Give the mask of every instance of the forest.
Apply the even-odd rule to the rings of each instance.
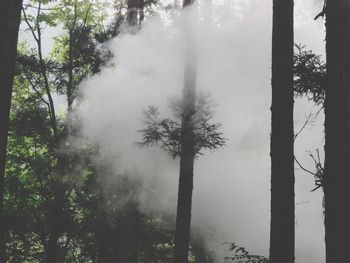
[[[0,11],[0,263],[305,263],[331,263],[348,262],[350,221],[350,0],[69,0],[3,0]]]

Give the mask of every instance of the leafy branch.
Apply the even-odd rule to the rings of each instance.
[[[144,120],[144,128],[138,131],[142,136],[142,140],[136,143],[139,147],[152,146],[157,146],[161,149],[167,152],[174,158],[180,156],[181,150],[181,145],[180,141],[182,132],[181,120],[182,112],[182,106],[179,100],[173,100],[171,106],[175,119],[165,118],[160,118],[160,113],[157,107],[153,106],[148,106],[146,110],[143,110]],[[208,150],[212,151],[217,150],[225,146],[227,140],[220,131],[221,124],[212,122],[213,117],[212,104],[209,96],[200,95],[197,100],[195,107],[195,112],[192,117],[192,120],[194,124],[194,148],[196,156],[203,154],[203,150]]]
[[[222,244],[224,245],[228,245],[229,246],[229,250],[232,254],[231,256],[227,256],[226,255],[225,260],[230,260],[234,261],[238,263],[270,263],[269,259],[263,256],[255,255],[251,254],[243,247],[239,246],[235,243],[230,243],[226,242]]]
[[[305,50],[305,46],[299,44],[295,44],[296,52],[294,52],[294,65],[293,69],[294,81],[294,89],[295,95],[300,97],[305,96],[310,100],[311,100],[317,105],[321,105],[324,103],[325,95],[326,68],[325,62],[321,60],[321,56],[315,54],[310,50]]]

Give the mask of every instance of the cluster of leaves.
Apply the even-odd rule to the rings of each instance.
[[[47,210],[48,201],[51,195],[52,184],[50,183],[54,175],[55,167],[55,155],[47,113],[41,104],[35,93],[31,92],[29,85],[25,82],[19,82],[18,77],[15,81],[13,98],[10,119],[10,127],[8,145],[6,175],[6,189],[4,206],[4,211],[8,229],[10,234],[8,238],[8,254],[10,262],[40,262],[39,259],[44,257],[44,253],[42,239],[45,235],[46,231],[44,220]]]
[[[181,140],[182,128],[181,124],[182,110],[182,104],[180,100],[174,99],[170,105],[175,117],[174,119],[166,118],[159,118],[160,113],[157,107],[150,106],[145,110],[143,111],[144,117],[144,129],[139,130],[142,136],[142,141],[137,143],[140,147],[149,146],[158,146],[163,150],[169,153],[174,158],[180,156],[181,152]],[[202,155],[204,150],[208,150],[212,151],[217,150],[225,146],[227,140],[219,130],[222,124],[212,122],[213,117],[213,113],[212,109],[213,105],[210,96],[201,94],[196,98],[195,112],[192,116],[192,120],[194,128],[194,146],[195,156]]]
[[[226,259],[224,260],[231,260],[238,263],[270,263],[269,259],[263,256],[255,255],[250,254],[244,247],[239,246],[235,243],[224,243],[224,244],[229,246],[229,251],[233,254],[224,258]]]
[[[324,103],[325,95],[326,69],[326,64],[321,60],[321,56],[315,54],[310,50],[305,50],[305,46],[299,44],[295,44],[296,51],[294,54],[294,66],[293,70],[294,80],[294,91],[296,96],[304,96],[313,101],[316,105],[320,105]]]

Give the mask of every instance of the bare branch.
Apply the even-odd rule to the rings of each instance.
[[[310,112],[301,128],[300,129],[294,136],[294,142],[296,139],[300,134],[306,127],[309,123],[312,115],[312,112]]]
[[[300,168],[306,172],[314,176],[316,176],[316,173],[312,172],[301,165],[301,164],[294,155],[294,159]]]
[[[39,40],[35,33],[35,29],[33,27],[30,23],[27,16],[24,8],[22,8],[23,13],[23,17],[25,22],[28,26],[36,42],[38,43]]]

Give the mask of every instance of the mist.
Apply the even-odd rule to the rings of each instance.
[[[202,0],[186,14],[196,27],[195,36],[198,54],[197,89],[211,94],[215,104],[215,121],[222,123],[222,132],[228,140],[226,148],[216,152],[206,152],[195,161],[195,169],[192,218],[192,229],[202,232],[217,255],[217,262],[224,262],[225,248],[222,242],[235,242],[252,253],[268,256],[270,213],[270,117],[271,89],[270,82],[272,10],[271,1],[264,0],[236,1],[221,0],[210,3]],[[79,99],[74,108],[82,138],[99,147],[99,154],[95,161],[107,166],[116,177],[125,174],[141,180],[143,184],[137,196],[142,212],[168,214],[175,218],[178,183],[179,162],[157,148],[139,148],[134,144],[142,139],[138,132],[142,127],[142,110],[151,105],[158,107],[163,117],[172,117],[169,99],[181,96],[183,81],[185,44],[182,32],[184,20],[182,10],[174,10],[162,15],[148,18],[143,22],[142,30],[136,35],[122,34],[108,43],[105,48],[111,51],[113,58],[98,74],[84,81],[80,86]],[[324,234],[321,190],[311,192],[314,186],[314,179],[296,166],[296,263],[324,263]],[[318,1],[304,2],[297,0],[295,10],[295,42],[305,44],[319,54],[324,54],[323,21],[312,21],[323,5]],[[323,117],[321,112],[312,124],[305,129],[296,140],[295,153],[299,161],[311,170],[314,166],[308,152],[323,148]],[[295,131],[299,130],[309,112],[317,112],[318,108],[305,99],[297,99],[295,106]]]

